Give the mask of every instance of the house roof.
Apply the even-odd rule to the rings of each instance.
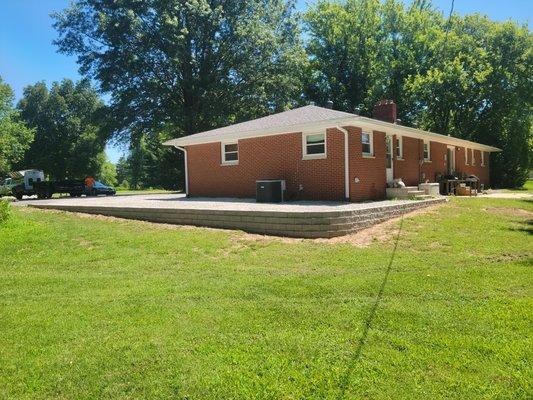
[[[437,141],[448,144],[478,149],[485,151],[501,151],[498,148],[452,137],[390,123],[313,105],[309,105],[248,121],[167,141],[163,144],[178,147],[199,144],[234,141],[241,139],[297,132],[315,132],[337,126],[356,126],[365,129],[382,131],[393,134]]]

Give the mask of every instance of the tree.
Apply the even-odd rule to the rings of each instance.
[[[23,96],[18,105],[21,119],[30,127],[35,129],[35,139],[25,155],[24,164],[35,168],[42,169],[53,178],[57,179],[72,178],[82,178],[89,174],[97,176],[104,161],[103,154],[106,141],[108,134],[102,129],[105,106],[96,92],[87,80],[83,80],[76,83],[66,79],[59,83],[54,81],[49,91],[44,81],[24,88]]]
[[[162,131],[170,132],[173,138],[286,109],[298,102],[301,92],[301,81],[307,59],[302,46],[293,1],[275,0],[201,0],[188,2],[175,0],[125,0],[118,2],[94,0],[76,0],[70,7],[54,16],[59,37],[56,43],[62,53],[78,56],[81,72],[99,83],[102,91],[111,94],[110,108],[115,120],[111,128],[119,138],[128,139],[133,135],[156,135]]]
[[[100,180],[105,184],[112,186],[116,186],[118,182],[117,177],[117,170],[115,165],[105,158],[105,161],[101,164],[100,171],[98,176]]]
[[[406,83],[410,97],[418,104],[416,120],[421,126],[443,133],[500,147],[502,151],[491,156],[491,181],[494,186],[513,187],[522,186],[527,178],[531,156],[533,85],[530,72],[533,67],[533,37],[525,26],[521,27],[512,22],[498,23],[478,15],[462,17],[454,16],[450,22],[450,31],[441,38],[442,57],[435,60],[433,66],[425,73],[407,78]]]
[[[182,153],[173,148],[166,147],[161,144],[169,138],[161,134],[156,136],[146,136],[142,137],[131,144],[129,154],[125,157],[121,157],[117,165],[117,172],[118,182],[123,186],[127,186],[134,189],[153,188],[161,188],[173,190],[183,190],[183,171],[179,166],[183,160]]]
[[[34,131],[26,126],[22,121],[18,120],[18,113],[13,107],[14,93],[10,86],[4,82],[0,76],[0,177],[4,176],[11,171],[14,165],[23,159],[25,151],[28,149],[34,137]]]
[[[532,152],[531,128],[533,91],[531,75],[533,55],[532,36],[528,28],[511,22],[499,23],[477,15],[461,17],[453,15],[449,21],[426,0],[413,1],[408,7],[398,0],[348,0],[344,3],[320,1],[308,11],[305,18],[309,39],[307,47],[311,62],[306,97],[321,103],[332,98],[336,109],[351,111],[360,105],[362,115],[371,115],[372,105],[381,98],[392,98],[397,103],[402,123],[503,148],[503,152],[493,154],[491,161],[492,184],[498,186],[521,186],[526,178]]]
[[[379,55],[379,43],[381,34],[379,10],[381,6],[380,0],[350,0],[345,3],[320,1],[307,12],[305,20],[310,37],[307,50],[311,58],[307,90],[307,97],[323,105],[328,100],[333,100],[335,108],[352,112],[357,107],[362,106],[368,108],[367,99],[377,72],[377,67]]]

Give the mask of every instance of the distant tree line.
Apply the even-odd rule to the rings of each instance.
[[[533,37],[527,27],[511,22],[495,22],[479,15],[445,17],[429,0],[414,0],[408,6],[399,0],[374,0],[318,1],[302,15],[295,12],[294,1],[276,0],[216,0],[191,2],[159,0],[125,1],[78,0],[54,17],[59,36],[56,43],[60,52],[76,56],[82,74],[96,83],[99,92],[110,96],[105,107],[87,82],[54,84],[47,95],[40,83],[26,89],[24,96],[11,118],[25,122],[36,137],[23,162],[43,162],[52,158],[41,136],[58,136],[71,144],[57,149],[62,158],[51,168],[52,174],[80,173],[70,155],[85,149],[80,156],[84,171],[103,171],[102,151],[107,140],[128,144],[130,151],[117,165],[117,180],[133,187],[181,188],[183,171],[180,152],[160,145],[166,140],[284,110],[313,101],[320,105],[332,99],[335,109],[352,112],[356,109],[369,117],[374,103],[383,98],[393,99],[398,105],[399,116],[404,124],[500,147],[504,151],[491,157],[492,183],[497,186],[521,187],[532,163]],[[33,114],[49,108],[58,113],[44,112],[49,120],[36,118]]]

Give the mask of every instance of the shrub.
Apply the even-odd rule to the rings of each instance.
[[[3,200],[0,200],[0,224],[4,223],[9,218],[10,212],[10,206],[8,202]]]

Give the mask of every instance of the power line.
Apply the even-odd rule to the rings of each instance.
[[[448,36],[451,25],[451,20],[453,13],[455,0],[452,0],[451,2],[451,6],[448,18],[445,29],[445,38],[444,43],[443,54],[445,54],[447,47]]]

